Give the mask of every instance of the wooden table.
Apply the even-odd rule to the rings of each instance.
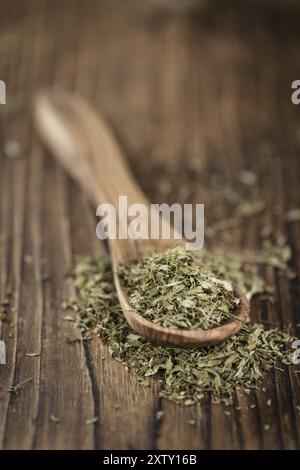
[[[72,292],[72,286],[66,279],[76,256],[91,254],[102,248],[95,235],[95,211],[75,184],[71,182],[38,142],[32,127],[30,105],[32,93],[40,87],[55,86],[77,91],[104,113],[116,132],[137,179],[152,201],[181,202],[205,202],[208,220],[215,208],[208,182],[211,175],[216,172],[226,184],[235,187],[240,169],[252,169],[264,178],[263,193],[268,209],[210,242],[237,251],[258,248],[261,244],[260,230],[268,223],[276,231],[285,233],[293,250],[291,268],[300,274],[300,222],[286,223],[282,214],[292,207],[299,207],[300,145],[300,108],[291,104],[291,81],[300,78],[299,48],[300,42],[300,11],[294,2],[265,2],[199,2],[186,9],[155,6],[149,1],[142,7],[139,2],[47,0],[1,1],[0,6],[0,78],[7,84],[7,105],[0,105],[0,299],[8,319],[0,326],[0,336],[7,344],[7,365],[0,366],[0,446],[5,449],[134,449],[299,448],[300,419],[295,409],[300,403],[299,377],[289,372],[273,371],[266,382],[273,406],[266,407],[266,394],[256,393],[250,398],[242,398],[244,410],[226,415],[222,406],[212,405],[208,398],[200,408],[185,408],[160,400],[157,383],[146,389],[118,363],[110,358],[107,348],[97,338],[88,343],[68,344],[67,339],[73,335],[73,326],[64,320],[60,302]],[[273,321],[283,328],[300,322],[299,278],[288,280],[272,269],[259,268],[275,291],[275,305],[257,298],[253,306],[253,318]],[[7,149],[9,141],[18,141],[23,149],[19,159]],[[18,394],[6,392],[10,387],[28,380]],[[84,422],[95,415],[99,419],[93,425]],[[155,419],[158,410],[164,410],[162,420]],[[40,355],[31,358],[25,354],[36,352]],[[188,423],[195,418],[195,427]],[[251,401],[257,406],[249,409]]]

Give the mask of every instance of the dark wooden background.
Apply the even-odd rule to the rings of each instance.
[[[291,81],[300,78],[300,10],[295,2],[274,2],[192,1],[189,8],[182,8],[180,2],[147,1],[79,1],[63,0],[16,1],[0,0],[0,78],[7,83],[7,104],[0,107],[0,299],[9,317],[0,327],[0,336],[7,344],[7,366],[0,366],[0,447],[6,449],[77,449],[250,448],[299,448],[300,419],[295,409],[300,403],[299,379],[289,372],[272,372],[267,382],[268,394],[256,393],[248,398],[237,395],[235,405],[242,405],[244,410],[237,412],[233,406],[228,417],[221,406],[213,406],[207,398],[201,407],[184,409],[158,398],[157,384],[146,390],[118,363],[110,359],[107,349],[96,339],[89,343],[68,344],[67,339],[74,336],[72,325],[62,319],[61,301],[73,291],[66,279],[76,256],[92,254],[101,248],[95,236],[95,213],[77,186],[71,182],[40,145],[32,129],[30,99],[36,88],[54,85],[79,92],[104,113],[115,130],[138,181],[153,201],[205,202],[208,219],[214,212],[214,202],[208,183],[211,173],[218,173],[225,183],[235,186],[237,173],[245,167],[265,176],[262,193],[267,203],[267,211],[212,242],[237,250],[258,248],[261,244],[260,229],[267,224],[286,234],[294,252],[290,267],[300,274],[300,223],[286,224],[280,213],[299,205],[300,149],[300,108],[291,104]],[[253,303],[253,317],[270,320],[283,327],[300,322],[299,279],[289,280],[268,268],[261,271],[275,291],[275,306],[260,299]],[[19,141],[22,147],[22,156],[15,161],[3,151],[9,140]],[[6,392],[10,387],[30,378],[18,395]],[[93,416],[98,416],[98,423],[85,424]],[[162,420],[155,419],[158,410],[164,410]],[[265,406],[269,396],[272,400],[272,407]],[[50,415],[60,418],[60,423],[55,423]],[[38,352],[40,356],[28,357],[31,352]]]

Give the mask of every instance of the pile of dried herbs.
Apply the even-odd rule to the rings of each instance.
[[[119,274],[124,283],[130,304],[138,313],[155,324],[174,329],[209,329],[220,325],[230,319],[240,300],[234,294],[232,284],[207,268],[198,258],[187,252],[181,247],[177,246],[162,253],[151,253],[130,264],[121,266],[119,270]]]
[[[75,281],[78,291],[78,297],[65,306],[72,308],[77,314],[76,326],[80,328],[83,338],[88,339],[95,333],[108,345],[111,355],[129,369],[134,370],[142,383],[146,384],[151,376],[157,376],[161,382],[161,396],[183,404],[187,406],[195,404],[202,400],[206,392],[210,392],[213,402],[230,404],[237,388],[246,393],[259,386],[266,373],[277,364],[291,364],[292,358],[288,345],[291,339],[288,334],[275,328],[267,329],[261,324],[248,323],[240,332],[222,344],[204,348],[188,350],[158,346],[149,342],[132,331],[125,319],[120,307],[113,282],[112,268],[109,260],[102,257],[81,260],[77,266],[75,272]],[[241,261],[233,257],[227,258],[203,251],[202,258],[208,268],[216,274],[223,273],[235,284],[238,280],[238,285],[246,291],[249,298],[254,294],[265,289],[261,279],[241,272]]]

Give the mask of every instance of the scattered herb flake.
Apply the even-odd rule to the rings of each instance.
[[[248,170],[242,170],[239,175],[239,180],[244,184],[248,186],[253,186],[257,185],[258,180],[258,176],[253,172]]]
[[[7,157],[13,159],[17,159],[21,158],[22,154],[22,149],[21,144],[17,141],[13,140],[9,140],[5,142],[4,148],[4,152]]]
[[[109,259],[102,257],[82,259],[75,268],[75,284],[78,290],[78,296],[65,305],[74,312],[74,325],[79,328],[83,338],[88,339],[96,334],[107,344],[111,355],[128,369],[134,371],[143,385],[149,385],[148,376],[155,377],[161,382],[160,396],[187,406],[202,402],[206,392],[210,392],[213,403],[232,404],[236,389],[248,395],[259,386],[268,372],[278,363],[292,364],[292,358],[289,344],[292,339],[287,333],[275,328],[267,328],[261,324],[249,322],[235,335],[222,344],[203,348],[187,350],[156,345],[134,333],[126,321],[120,306],[114,285],[112,267]],[[244,270],[243,262],[236,257],[202,251],[201,258],[207,267],[218,276],[222,275],[246,291],[250,299],[256,291],[253,286],[257,278]]]
[[[58,424],[60,423],[60,419],[54,415],[52,415],[54,414],[50,415],[50,420],[55,423]]]
[[[25,384],[33,380],[33,378],[31,377],[15,385],[13,385],[7,390],[9,393],[13,393],[17,395],[24,387]]]
[[[85,422],[87,425],[95,424],[98,420],[98,417],[94,416],[96,417],[89,418],[91,419],[86,419]]]
[[[288,222],[292,222],[300,220],[300,208],[294,208],[296,209],[292,209],[285,213],[285,220]]]

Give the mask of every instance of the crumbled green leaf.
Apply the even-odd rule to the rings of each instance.
[[[207,268],[200,259],[187,252],[181,247],[175,247],[162,253],[151,253],[128,265],[122,265],[119,269],[119,274],[123,281],[132,308],[148,320],[162,326],[177,329],[209,329],[228,321],[232,316],[239,303],[239,299],[234,294],[231,282]]]
[[[289,271],[288,263],[291,259],[292,253],[291,247],[287,244],[284,237],[278,237],[275,243],[273,243],[269,240],[265,240],[263,244],[263,248],[260,252],[257,257],[257,261],[261,263],[280,270],[285,271]]]
[[[245,217],[243,218],[251,217],[260,213],[265,210],[265,203],[262,199],[257,199],[252,201],[250,200],[246,200],[241,202],[236,208],[235,212],[237,217]]]
[[[17,141],[13,140],[9,140],[5,142],[4,148],[4,152],[7,157],[11,159],[17,159],[21,158],[22,154],[22,149],[21,144]]]
[[[31,378],[26,379],[21,382],[11,386],[7,391],[10,393],[14,393],[15,395],[19,394],[19,393],[24,387],[27,383],[32,381],[33,380],[32,376]]]
[[[162,416],[163,418],[164,412],[163,410],[162,410],[160,410],[156,412],[156,420],[161,420]]]
[[[258,181],[258,177],[254,172],[247,170],[242,170],[239,175],[239,180],[244,184],[248,186],[254,186],[256,185]]]
[[[98,421],[98,417],[94,416],[96,417],[89,418],[91,419],[87,419],[86,418],[85,423],[89,425],[94,424]]]
[[[288,222],[292,222],[300,220],[300,208],[294,208],[296,209],[292,209],[285,213],[285,220]]]
[[[221,344],[203,348],[187,350],[156,345],[133,332],[123,315],[113,282],[113,274],[110,261],[102,256],[81,260],[75,268],[75,283],[78,287],[77,297],[66,304],[66,308],[73,310],[75,327],[79,328],[83,338],[88,339],[97,334],[108,345],[110,354],[127,369],[135,372],[141,384],[148,387],[150,378],[155,377],[159,380],[161,389],[159,395],[186,406],[200,403],[209,391],[213,403],[231,404],[237,388],[248,395],[258,386],[269,371],[282,362],[292,364],[292,358],[288,348],[291,338],[288,334],[276,328],[267,329],[264,325],[248,322],[238,333]],[[258,281],[256,276],[246,271],[242,260],[235,256],[202,251],[201,258],[206,267],[214,273],[216,278],[226,278],[246,292],[250,299],[256,291],[252,285],[257,283],[263,289],[263,282]],[[173,285],[174,289],[181,284]],[[167,272],[162,269],[160,273]]]
[[[55,423],[58,424],[60,423],[60,419],[54,415],[52,415],[54,414],[50,415],[50,420]]]

